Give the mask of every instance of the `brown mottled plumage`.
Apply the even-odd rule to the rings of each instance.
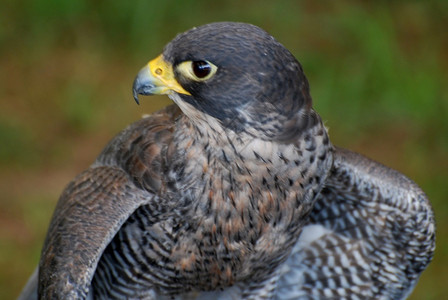
[[[22,297],[33,295],[43,299],[118,298],[238,299],[243,298],[312,299],[403,298],[411,291],[421,273],[431,259],[434,248],[434,222],[431,208],[424,194],[408,179],[396,172],[349,151],[333,148],[318,114],[312,109],[308,83],[298,62],[282,45],[257,26],[239,23],[213,23],[193,29],[177,36],[164,50],[163,54],[141,70],[134,83],[134,95],[167,94],[176,104],[132,124],[109,143],[92,166],[73,180],[62,194],[50,225],[39,266],[39,278],[30,281]]]

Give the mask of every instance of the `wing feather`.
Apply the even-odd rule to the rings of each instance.
[[[162,152],[167,142],[171,139],[173,119],[179,115],[179,108],[170,106],[129,126],[114,138],[105,148],[92,166],[78,176],[66,187],[57,204],[45,241],[38,269],[39,275],[35,272],[18,299],[35,299],[38,295],[39,299],[73,299],[86,298],[89,292],[89,287],[98,263],[105,249],[125,222],[139,207],[149,204],[152,213],[157,214],[159,209],[158,203],[152,201],[161,184]]]
[[[39,269],[39,298],[48,299],[70,299],[85,298],[89,290],[89,286],[99,260],[104,250],[121,226],[138,207],[148,202],[152,195],[135,187],[124,172],[120,169],[112,167],[103,166],[91,168],[80,174],[65,190],[56,208],[43,249]]]
[[[290,257],[283,267],[277,290],[277,299],[403,299],[407,297],[417,282],[420,274],[431,261],[435,246],[435,228],[433,211],[426,196],[416,184],[400,173],[362,156],[344,149],[335,148],[334,163],[331,174],[312,211],[309,224],[305,226],[298,242],[294,248]]]

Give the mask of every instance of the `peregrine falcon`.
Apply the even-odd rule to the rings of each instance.
[[[402,299],[407,297],[432,258],[435,246],[435,229],[433,211],[425,195],[417,185],[400,173],[353,152],[333,146],[320,117],[313,109],[308,82],[300,64],[287,49],[262,29],[250,24],[223,22],[200,26],[178,35],[165,47],[162,54],[148,63],[138,74],[133,85],[134,98],[138,103],[138,95],[166,94],[175,104],[136,122],[117,135],[105,148],[92,165],[69,184],[60,197],[47,234],[38,268],[23,291],[22,298],[57,299],[104,299],[108,298],[153,299]]]

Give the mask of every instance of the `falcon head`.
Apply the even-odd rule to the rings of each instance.
[[[134,82],[133,89],[134,97],[138,104],[138,95],[167,94],[181,109],[192,120],[205,119],[199,116],[210,116],[218,121],[220,125],[237,133],[246,132],[253,136],[267,140],[289,140],[309,125],[308,115],[311,110],[311,99],[307,80],[299,63],[288,50],[265,31],[254,25],[239,23],[224,22],[209,24],[192,29],[175,37],[164,49],[162,54],[148,63],[139,73]]]

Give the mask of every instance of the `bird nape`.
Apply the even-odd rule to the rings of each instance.
[[[402,299],[407,297],[432,258],[435,246],[435,229],[433,212],[427,198],[417,185],[400,173],[362,156],[332,145],[320,117],[313,109],[307,80],[299,63],[288,50],[262,29],[250,24],[225,22],[204,25],[180,34],[165,47],[162,54],[150,62],[138,73],[133,86],[134,99],[138,102],[138,95],[167,94],[175,104],[133,123],[110,142],[90,167],[75,178],[66,188],[59,199],[47,234],[38,268],[19,299],[137,298],[163,299]]]

